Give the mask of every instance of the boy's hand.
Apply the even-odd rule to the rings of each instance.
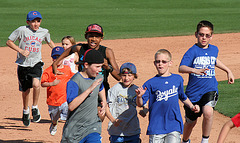
[[[101,102],[101,106],[102,104],[100,111],[99,109],[99,113],[103,118],[106,112],[106,107],[105,109],[106,104],[105,106],[103,102]]]
[[[233,84],[234,83],[234,79],[235,79],[233,74],[231,73],[233,72],[229,72],[227,76],[228,76],[228,84]]]
[[[146,91],[147,90],[146,86],[143,90],[143,87],[138,87],[140,88],[135,89],[135,91],[137,95],[137,97],[141,98]]]
[[[115,127],[118,127],[122,121],[123,120],[115,119],[115,121],[113,123]]]
[[[91,92],[101,83],[102,79],[103,78],[98,78],[100,79],[95,80],[91,86],[89,87],[91,91]]]
[[[206,75],[207,74],[206,71],[210,69],[206,68],[204,69],[194,69],[194,73],[198,75]]]
[[[56,78],[52,83],[51,87],[52,86],[54,86],[59,84],[61,80],[59,80]]]
[[[200,112],[200,108],[199,105],[193,105],[191,108],[192,111],[194,111],[194,113],[199,113]]]
[[[26,57],[28,57],[30,53],[28,50],[22,50],[21,48],[20,54],[21,54]]]

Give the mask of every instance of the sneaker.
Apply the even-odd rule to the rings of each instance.
[[[38,108],[33,108],[32,110],[33,122],[39,122],[41,120],[41,116]]]
[[[52,122],[51,125],[49,129],[50,133],[50,134],[54,136],[56,134],[57,130],[57,124],[55,125],[54,126]]]
[[[23,114],[22,119],[23,123],[26,127],[30,125],[30,114]]]

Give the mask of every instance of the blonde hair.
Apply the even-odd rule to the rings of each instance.
[[[66,36],[64,37],[63,37],[61,41],[65,40],[63,39],[67,39],[73,44],[71,45],[76,45],[76,42],[73,36]]]
[[[169,57],[170,62],[172,60],[172,56],[170,52],[168,50],[164,49],[162,49],[158,50],[155,54],[155,60],[157,56],[157,55],[162,54],[167,54]]]

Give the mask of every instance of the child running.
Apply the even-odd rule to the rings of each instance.
[[[117,83],[116,85],[109,89],[108,93],[108,97],[107,99],[109,107],[109,110],[106,110],[106,115],[109,119],[110,121],[108,125],[108,132],[110,136],[110,142],[113,143],[126,143],[124,142],[133,143],[140,143],[141,141],[139,137],[140,135],[140,131],[139,120],[137,116],[136,103],[136,94],[135,90],[139,87],[135,85],[134,86],[133,82],[136,77],[137,79],[137,71],[135,65],[131,63],[124,63],[120,68],[120,72],[121,82]]]
[[[79,56],[78,56],[77,52],[75,52],[63,59],[63,63],[64,65],[68,65],[71,69],[73,73],[79,72],[78,71],[78,65],[76,64],[79,60]],[[74,37],[70,36],[66,36],[62,38],[61,43],[62,41],[62,46],[64,49],[65,50],[66,50],[71,47],[71,46],[76,45],[76,41],[75,41]]]
[[[68,105],[66,101],[66,89],[67,83],[69,80],[74,74],[71,70],[69,66],[63,65],[61,61],[57,69],[63,73],[65,74],[60,75],[54,75],[52,72],[52,66],[51,66],[44,70],[42,77],[41,84],[42,87],[47,87],[47,99],[48,109],[52,123],[49,129],[51,135],[55,135],[57,131],[57,127],[58,119],[65,120],[67,119],[68,109]],[[58,47],[53,48],[51,56],[54,62],[64,51],[65,50],[61,47],[57,46]]]
[[[8,38],[6,45],[13,49],[13,50],[17,51],[17,58],[16,62],[18,66],[17,70],[19,83],[19,89],[22,93],[23,108],[23,112],[22,121],[25,126],[29,126],[31,121],[30,118],[29,100],[30,96],[30,88],[33,88],[33,97],[32,110],[33,122],[40,122],[41,118],[40,112],[38,108],[38,101],[40,93],[40,83],[42,72],[42,68],[43,64],[41,52],[42,46],[42,42],[45,41],[52,49],[56,46],[50,38],[50,35],[48,30],[40,27],[42,20],[41,14],[37,11],[30,11],[27,15],[27,22],[28,26],[21,26],[14,31],[12,33]],[[14,43],[17,39],[19,42],[19,47]]]
[[[99,74],[104,61],[104,59],[100,52],[93,49],[90,49],[85,52],[84,56],[83,61],[79,61],[84,67],[82,71],[75,74],[70,80],[67,84],[67,100],[69,108],[69,112],[68,117],[63,129],[62,139],[61,142],[63,143],[67,142],[72,143],[101,143],[101,128],[102,122],[98,115],[98,95],[102,101],[102,106],[99,112],[100,116],[105,116],[106,102],[105,90],[103,84],[102,85],[103,80],[103,76]]]
[[[183,78],[179,75],[170,73],[170,68],[172,64],[172,58],[171,53],[165,49],[161,49],[156,52],[154,64],[158,72],[158,74],[144,83],[143,87],[141,87],[136,90],[137,98],[136,102],[139,107],[142,107],[149,100],[148,107],[149,105],[149,125],[147,131],[147,135],[149,135],[149,143],[180,143],[181,139],[180,135],[183,131],[183,123],[179,105],[179,99],[191,110],[196,113],[200,111],[199,105],[193,105],[184,93]]]
[[[189,78],[188,83],[186,89],[186,94],[193,104],[199,104],[201,111],[197,114],[196,114],[190,110],[185,105],[185,113],[186,121],[184,125],[183,139],[183,143],[190,143],[189,138],[195,125],[199,116],[200,118],[203,113],[202,132],[202,139],[201,143],[208,143],[213,121],[213,108],[215,107],[218,100],[218,83],[215,77],[215,66],[222,70],[226,72],[228,77],[228,83],[233,85],[234,81],[234,77],[230,69],[226,66],[217,58],[219,50],[216,46],[209,44],[212,38],[213,30],[213,23],[204,20],[199,22],[197,26],[197,31],[194,33],[197,39],[197,43],[192,46],[184,55],[180,64],[179,69],[179,73],[189,73]]]

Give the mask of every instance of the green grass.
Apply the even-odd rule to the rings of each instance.
[[[214,25],[214,33],[223,33],[240,32],[240,7],[240,0],[174,0],[112,0],[40,0],[36,1],[30,0],[0,0],[0,32],[0,46],[5,46],[8,36],[18,27],[26,24],[26,16],[29,11],[36,10],[42,14],[43,18],[41,27],[49,29],[53,41],[59,43],[62,37],[69,35],[74,36],[77,41],[85,41],[84,37],[84,33],[87,26],[92,23],[97,23],[104,27],[105,39],[122,39],[131,38],[154,37],[169,36],[186,35],[190,35],[194,33],[198,22],[202,20],[210,20]],[[228,116],[232,116],[238,112],[240,108],[239,99],[237,90],[239,89],[239,81],[238,79],[234,85],[226,85],[225,82],[219,82],[219,89],[220,97],[216,109],[220,112]]]
[[[232,117],[238,113],[240,112],[240,93],[240,79],[236,79],[234,84],[227,84],[227,81],[220,81],[218,86],[219,92],[219,99],[217,105],[215,109],[219,112],[227,116]]]
[[[7,39],[11,32],[20,26],[26,24],[26,16],[29,11],[34,10],[40,11],[43,17],[42,25],[40,26],[50,30],[52,40],[55,42],[60,42],[61,38],[66,35],[71,35],[75,37],[77,41],[84,41],[84,31],[88,24],[97,23],[103,26],[105,34],[105,39],[124,39],[129,38],[152,37],[168,36],[185,35],[189,35],[194,33],[198,22],[204,19],[211,21],[215,26],[215,33],[219,33],[240,32],[240,21],[239,17],[240,13],[240,0],[204,0],[200,1],[192,0],[186,0],[182,1],[178,0],[153,0],[149,1],[143,0],[114,0],[67,0],[41,0],[37,1],[29,0],[8,0],[6,1],[2,0],[0,3],[0,19],[1,23],[0,46],[4,46]]]

